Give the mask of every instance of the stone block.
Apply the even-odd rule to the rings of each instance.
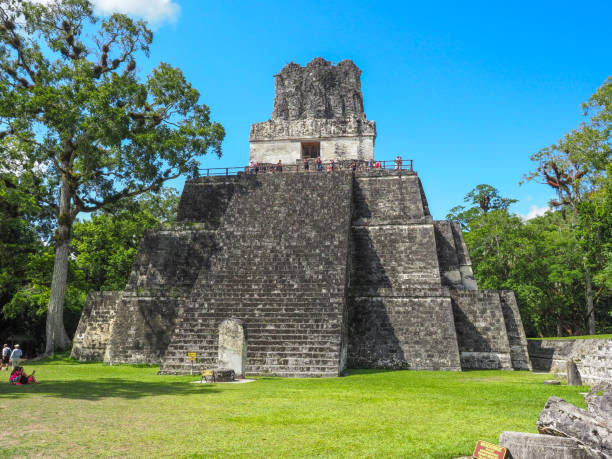
[[[508,459],[593,459],[602,457],[583,447],[579,442],[574,439],[548,435],[544,435],[518,432],[505,431],[500,435],[498,444],[507,448],[509,453]]]
[[[612,457],[612,420],[607,420],[582,409],[578,408],[558,397],[550,397],[540,415],[537,422],[537,429],[542,434],[573,438],[596,454],[600,454],[604,457]]]

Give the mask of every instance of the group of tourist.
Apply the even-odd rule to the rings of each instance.
[[[283,172],[283,164],[280,159],[277,164],[267,164],[263,165],[258,162],[252,161],[250,163],[248,169],[249,174],[257,174],[261,172]],[[333,172],[336,168],[336,163],[334,159],[330,159],[327,163],[323,163],[320,157],[317,157],[314,162],[314,167],[317,172],[322,172],[323,170],[327,170],[327,172]],[[383,168],[381,161],[374,161],[374,159],[369,159],[366,168],[370,171]],[[403,162],[401,156],[398,155],[394,160],[395,166],[394,170],[401,170]],[[309,172],[310,170],[311,163],[307,157],[303,161],[303,172]],[[355,171],[363,168],[354,159],[350,165],[351,170]]]
[[[2,351],[2,363],[0,366],[0,370],[4,368],[8,372],[9,363],[11,363],[13,369],[18,365],[21,358],[23,354],[19,344],[14,345],[14,347],[12,350],[8,345],[4,343]]]
[[[274,165],[262,165],[258,162],[251,161],[249,165],[249,174],[254,175],[252,174],[257,174],[260,172],[283,172],[283,165],[281,159]]]
[[[23,367],[19,366],[23,353],[18,343],[16,344],[12,350],[7,344],[4,344],[2,350],[2,358],[0,366],[0,371],[4,369],[8,371],[10,362],[12,370],[9,379],[10,384],[20,385],[38,383],[34,377],[35,371],[34,371],[29,375],[27,375]]]

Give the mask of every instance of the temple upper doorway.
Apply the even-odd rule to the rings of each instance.
[[[301,155],[302,159],[312,159],[320,157],[320,142],[301,142]]]

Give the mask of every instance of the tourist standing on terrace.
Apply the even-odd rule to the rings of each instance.
[[[304,159],[304,171],[309,171],[309,164],[308,159]]]
[[[319,156],[316,160],[316,166],[317,172],[321,172],[323,169],[322,162],[320,157]]]
[[[402,160],[401,156],[398,155],[395,160],[395,170],[401,170]]]

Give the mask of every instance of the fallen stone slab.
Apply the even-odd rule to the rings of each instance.
[[[612,458],[612,431],[610,423],[603,418],[592,414],[569,403],[558,397],[550,397],[547,402],[537,421],[537,429],[542,434],[573,438],[586,447],[591,449],[596,453],[600,453],[607,458]]]
[[[551,385],[559,385],[561,384],[560,381],[556,380],[546,380],[545,379],[544,384]]]
[[[508,449],[508,459],[585,459],[604,458],[605,456],[595,453],[582,445],[574,439],[548,435],[544,435],[528,433],[505,431],[500,435],[498,443]]]
[[[612,383],[606,381],[602,381],[593,385],[589,393],[585,395],[585,399],[587,406],[587,410],[591,413],[604,418],[609,421],[612,421]]]

